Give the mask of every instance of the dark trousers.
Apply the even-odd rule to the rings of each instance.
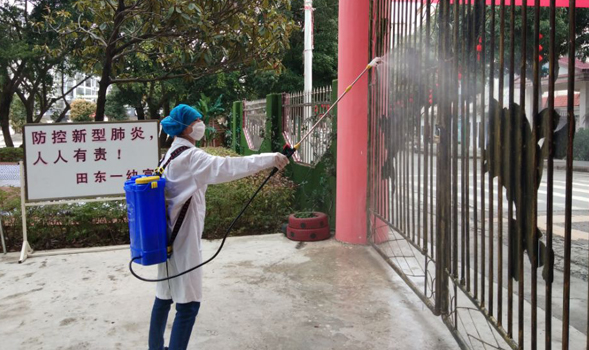
[[[170,339],[169,350],[185,350],[187,348],[194,323],[200,307],[200,302],[191,302],[183,304],[176,303],[176,314],[173,325]],[[149,335],[149,350],[164,350],[164,334],[170,308],[173,300],[163,300],[156,297],[154,303],[151,316]]]

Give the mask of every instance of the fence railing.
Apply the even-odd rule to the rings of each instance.
[[[294,145],[302,138],[330,107],[331,101],[331,87],[314,88],[313,91],[308,93],[302,92],[283,94],[283,135],[285,139],[289,144]],[[332,137],[332,118],[324,118],[321,122],[308,138],[303,141],[298,151],[293,155],[295,162],[306,165],[314,166],[326,152],[330,145]]]
[[[266,99],[258,99],[260,100],[246,101],[243,102],[243,124],[242,126],[244,135],[246,139],[249,149],[255,151],[259,150],[265,137],[267,115],[266,112]]]
[[[588,10],[575,8],[575,0],[570,0],[568,9],[556,8],[556,1],[533,1],[534,6],[520,6],[518,1],[456,0],[423,1],[371,0],[371,56],[384,56],[385,63],[371,73],[369,93],[369,188],[368,211],[372,244],[435,314],[440,315],[463,348],[545,348],[580,349],[588,347],[587,226],[575,224],[589,218],[589,182],[573,181],[572,161],[573,156],[575,80],[587,79],[575,73],[576,40],[581,37],[575,24],[576,15]],[[558,89],[567,96],[566,116],[562,124],[554,103]],[[555,172],[554,161],[566,157],[566,171]],[[556,72],[560,58],[561,76]],[[547,98],[547,107],[542,106],[542,98]]]

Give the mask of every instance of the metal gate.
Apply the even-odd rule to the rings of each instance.
[[[588,32],[576,18],[585,18],[587,9],[576,8],[575,0],[557,8],[557,0],[527,0],[528,6],[521,6],[522,1],[498,0],[432,0],[422,1],[371,0],[371,57],[384,56],[385,62],[371,73],[369,92],[369,188],[367,208],[371,243],[433,312],[440,315],[462,348],[546,348],[580,349],[588,347],[587,243],[589,227],[589,177],[573,177],[573,143],[575,131],[575,82],[589,78],[575,74],[576,56],[583,47],[577,41]],[[554,109],[557,96],[567,96],[566,116]]]
[[[265,134],[266,126],[266,99],[257,99],[259,100],[247,101],[243,101],[243,118],[242,127],[249,149],[255,151],[259,151],[260,147],[266,136]]]
[[[287,93],[283,94],[283,135],[288,144],[294,145],[299,142],[300,138],[318,121],[329,108],[331,103],[331,86],[312,89],[312,92],[303,92]],[[300,164],[311,166],[315,166],[321,159],[330,146],[332,135],[332,122],[331,118],[324,118],[311,135],[301,143],[300,148],[293,156],[295,161]]]

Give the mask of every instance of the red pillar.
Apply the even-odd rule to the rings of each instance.
[[[354,244],[367,244],[367,233],[366,196],[367,188],[367,112],[368,74],[365,74],[339,103],[338,107],[337,164],[336,223],[336,240]],[[369,0],[339,0],[338,59],[338,96],[342,94],[346,88],[362,71],[369,62]]]

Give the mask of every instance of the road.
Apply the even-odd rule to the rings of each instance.
[[[587,250],[589,238],[589,172],[573,172],[572,193],[572,202],[571,237],[573,241],[572,254],[572,275],[587,280],[588,255]],[[560,243],[564,239],[565,231],[565,206],[566,172],[562,170],[555,170],[553,185],[553,232],[556,241],[554,249],[558,259],[562,260],[564,253],[564,249]],[[424,185],[423,162],[421,166],[422,173],[419,177],[417,157],[414,158],[414,173],[406,177],[399,178],[395,195],[397,199],[404,199],[403,193],[409,194],[409,210],[404,212],[413,215],[413,209],[417,209],[417,201],[419,197],[419,210],[423,214],[423,197]],[[475,188],[476,193],[478,228],[481,228],[482,207],[481,190],[481,173],[480,160],[477,166],[477,178],[475,182],[474,173],[474,161],[470,159],[468,188],[470,215],[470,230],[473,230],[474,221]],[[499,218],[498,182],[495,177],[493,184],[493,220],[496,232],[501,219],[504,235],[505,245],[507,242],[508,202],[504,190],[503,197],[503,216]],[[547,222],[547,192],[547,182],[546,167],[538,191],[538,227],[542,232],[546,232]],[[461,210],[462,203],[466,196],[462,192],[462,181],[463,177],[461,163],[458,167],[458,225],[462,225]],[[487,230],[490,215],[489,204],[489,186],[488,174],[485,174],[485,218]],[[433,189],[433,196],[429,200],[436,206],[436,180],[437,176],[436,162],[434,157],[433,180],[433,188],[430,183],[427,190]],[[557,260],[557,269],[562,269],[562,265]],[[411,200],[415,200],[415,205],[411,205]],[[397,175],[403,172],[397,169]],[[514,219],[517,214],[514,207]],[[405,181],[415,179],[415,181]]]
[[[573,173],[573,187],[572,210],[589,210],[589,172],[580,172],[578,171]],[[554,170],[553,193],[553,210],[557,212],[565,210],[565,200],[566,172],[563,170]],[[470,158],[469,173],[469,181],[470,197],[471,207],[474,203],[474,189],[477,188],[477,200],[479,209],[481,204],[480,190],[481,184],[481,172],[480,159],[477,163],[477,178],[475,183],[474,172],[474,161]],[[542,180],[538,193],[538,213],[546,212],[547,208],[547,168],[544,166]],[[460,162],[458,165],[458,185],[459,191],[458,196],[460,202],[462,197],[461,190],[463,174]],[[485,202],[487,207],[489,202],[488,174],[484,174],[485,178]],[[498,209],[498,199],[497,180],[495,177],[494,184],[494,207]],[[417,156],[415,156],[413,174],[408,175],[418,178],[418,167]],[[434,184],[437,175],[436,162],[434,156],[433,169]],[[424,179],[423,170],[424,166],[422,162],[421,167],[421,178]],[[507,200],[505,195],[503,208],[507,209]],[[421,183],[423,189],[423,179]],[[416,180],[415,185],[418,185]]]
[[[487,243],[485,250],[486,270],[482,277],[489,273],[489,263],[493,263],[496,284],[500,260],[503,277],[503,296],[507,304],[507,280],[506,269],[508,262],[508,202],[504,191],[501,224],[498,213],[499,205],[497,178],[493,182],[493,215],[494,229],[493,236],[489,237],[489,183],[488,174],[484,174],[485,178],[485,233],[480,232],[482,224],[481,175],[480,158],[477,165],[477,177],[475,182],[474,171],[474,161],[470,159],[468,184],[463,187],[468,189],[469,213],[470,255],[463,256],[461,235],[462,227],[461,206],[467,195],[462,193],[463,186],[462,182],[463,178],[462,165],[458,163],[458,194],[457,238],[458,250],[457,254],[459,270],[465,271],[461,267],[466,261],[470,261],[471,279],[474,275],[474,251],[478,251],[479,274],[481,273],[482,239]],[[571,236],[572,240],[571,263],[571,325],[586,335],[588,284],[589,208],[589,172],[573,172],[572,193],[572,225]],[[553,318],[562,319],[563,311],[562,307],[564,278],[564,244],[566,172],[557,168],[554,172],[553,191],[553,248],[555,256],[555,271],[553,287]],[[424,174],[419,174],[416,155],[413,166],[413,174],[405,172],[398,168],[396,170],[398,177],[396,190],[393,196],[393,212],[398,213],[398,203],[408,199],[403,211],[405,220],[399,220],[398,216],[393,215],[393,224],[411,235],[418,230],[411,231],[414,217],[418,211],[417,204],[419,199],[419,212],[423,220],[423,206]],[[538,192],[538,227],[545,234],[548,204],[547,197],[547,171],[545,166]],[[531,267],[527,258],[525,258],[524,271],[525,280],[524,287],[524,300],[531,302],[531,285],[530,281]],[[545,282],[541,276],[542,268],[538,269],[538,307],[543,310],[545,301]],[[478,246],[474,247],[474,219],[475,189],[477,206]],[[434,157],[433,188],[433,196],[429,199],[436,205],[436,161]],[[502,226],[503,240],[498,240],[498,228]],[[493,243],[493,256],[489,251],[489,238]],[[502,250],[502,259],[499,259],[498,252]],[[517,302],[515,308],[514,315],[517,315]],[[514,283],[515,292],[517,289],[517,282]],[[495,294],[499,287],[495,284]],[[415,205],[410,204],[415,199]]]
[[[589,239],[589,172],[578,172],[573,172],[572,193],[572,239]],[[566,172],[562,170],[554,170],[553,191],[553,206],[554,234],[564,236],[564,225],[566,178]],[[403,192],[403,186],[408,186],[407,191],[415,196],[415,201],[420,198],[420,205],[423,204],[424,178],[422,162],[421,167],[421,173],[419,175],[417,157],[416,155],[413,166],[413,174],[410,173],[408,177],[404,176],[399,168],[396,173],[402,176],[398,181],[398,190]],[[480,159],[477,165],[477,176],[475,181],[474,170],[474,161],[470,158],[468,188],[468,198],[470,210],[474,210],[476,197],[477,209],[480,213],[483,203],[481,187],[482,185]],[[547,171],[545,166],[538,192],[538,225],[543,231],[546,227],[548,206]],[[463,176],[461,164],[458,163],[458,191],[457,196],[459,208],[466,197],[466,192],[463,199],[463,185],[465,189],[467,184],[462,184]],[[497,177],[493,182],[493,218],[497,220],[499,205],[499,194]],[[485,196],[484,200],[486,216],[489,216],[490,195],[488,174],[484,174],[484,192]],[[433,188],[429,179],[428,193],[432,187],[434,197],[429,199],[435,204],[437,169],[434,157],[433,167]],[[503,220],[506,220],[509,206],[505,190],[503,190]],[[415,179],[412,184],[411,179]]]

